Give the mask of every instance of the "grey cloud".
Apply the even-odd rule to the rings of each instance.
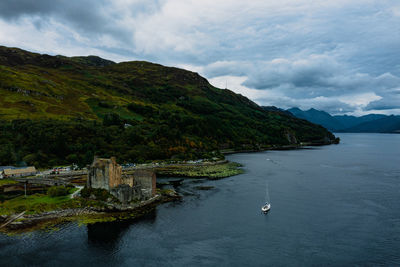
[[[378,100],[370,102],[366,107],[365,109],[368,110],[383,110],[400,109],[400,87],[390,90],[386,90],[381,96],[382,98]]]
[[[291,101],[299,101],[303,108],[316,107],[321,103],[330,110],[350,110],[356,108],[334,100],[328,105],[327,99],[352,94],[373,93],[383,98],[369,104],[368,109],[385,102],[387,107],[397,105],[392,103],[393,93],[389,93],[400,84],[400,30],[393,25],[400,25],[400,7],[397,0],[377,1],[347,0],[327,1],[322,0],[272,1],[251,1],[245,2],[238,0],[208,1],[160,0],[109,1],[103,0],[1,0],[0,5],[0,23],[5,22],[17,30],[16,35],[1,42],[30,49],[26,43],[37,40],[31,47],[41,47],[41,40],[35,36],[42,35],[50,39],[46,48],[61,54],[68,54],[67,47],[74,51],[99,50],[100,54],[113,55],[118,59],[127,60],[138,58],[172,66],[191,65],[203,70],[202,74],[209,78],[224,76],[242,76],[248,79],[242,84],[250,89],[267,90],[277,92]],[[29,35],[29,21],[37,31]]]
[[[280,58],[269,61],[249,62],[219,62],[205,67],[205,74],[213,77],[217,76],[233,74],[239,76],[246,76],[247,78],[243,83],[244,86],[260,90],[273,90],[278,91],[291,98],[297,98],[336,97],[351,94],[351,95],[375,92],[378,95],[382,96],[400,84],[400,77],[394,75],[390,73],[385,73],[378,76],[374,76],[369,74],[356,72],[349,66],[345,63],[337,62],[334,57],[325,55],[313,55],[299,59]]]
[[[104,1],[100,0],[63,1],[61,0],[42,0],[38,1],[26,0],[4,0],[0,2],[0,16],[6,19],[18,19],[24,16],[40,16],[43,20],[48,16],[56,16],[55,19],[59,19],[62,18],[67,20],[71,23],[76,23],[81,26],[89,24],[93,26],[97,24],[101,27],[102,16],[100,13],[101,7],[104,6]]]
[[[29,15],[48,14],[54,11],[59,9],[60,6],[64,6],[63,1],[59,0],[44,0],[40,1],[24,0],[2,0],[0,3],[0,16],[7,19],[15,19],[20,17],[24,15]]]
[[[335,75],[338,71],[337,63],[333,61],[329,58],[324,56],[313,56],[307,59],[295,60],[280,58],[267,62],[265,62],[254,67],[254,71],[248,76],[248,80],[243,84],[247,86],[258,89],[265,89],[279,86],[283,84],[289,84],[295,87],[306,88],[320,87],[322,86],[326,87],[326,80]]]
[[[365,109],[368,110],[383,110],[400,109],[400,98],[398,95],[397,97],[393,97],[387,98],[385,97],[380,100],[370,102],[366,107]]]
[[[112,6],[107,5],[107,1],[101,0],[83,0],[77,1],[47,0],[34,1],[30,0],[2,0],[0,3],[0,17],[7,20],[17,21],[21,18],[30,17],[35,26],[41,29],[44,23],[50,24],[51,20],[72,26],[75,31],[84,33],[90,35],[94,35],[109,34],[115,36],[122,41],[129,41],[130,31],[126,29],[116,26],[117,17],[112,17]]]
[[[247,62],[243,61],[242,62],[224,61],[217,61],[205,67],[204,71],[204,75],[205,75],[210,78],[214,78],[215,77],[228,75],[235,76],[246,76],[253,69],[253,65],[251,62]]]
[[[323,110],[331,114],[343,114],[356,111],[357,107],[345,103],[339,100],[322,97],[312,98],[302,98],[280,97],[272,97],[264,98],[262,97],[255,100],[261,105],[271,105],[286,109],[294,107],[298,107],[304,110],[311,108],[320,109],[318,110]]]

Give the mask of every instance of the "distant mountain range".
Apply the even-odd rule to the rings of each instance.
[[[337,115],[333,116],[326,112],[314,109],[313,108],[305,111],[298,108],[293,108],[280,111],[289,112],[298,118],[304,119],[316,124],[319,124],[332,131],[339,132],[358,132],[381,133],[400,133],[400,116],[376,114],[371,114],[359,117],[344,115]],[[268,110],[272,107],[264,107]]]

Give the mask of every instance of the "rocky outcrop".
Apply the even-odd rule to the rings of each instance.
[[[285,134],[286,138],[290,144],[297,144],[298,142],[296,137],[294,133],[289,131],[286,131]]]

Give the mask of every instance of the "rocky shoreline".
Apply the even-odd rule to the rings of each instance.
[[[322,146],[326,145],[339,144],[341,139],[337,138],[334,140],[324,140],[312,142],[304,142],[299,144],[281,145],[274,145],[266,147],[261,147],[254,149],[227,149],[221,150],[221,153],[225,155],[240,153],[247,153],[260,152],[274,150],[287,150],[308,149],[312,149],[312,147]]]
[[[150,199],[132,204],[121,204],[109,203],[103,207],[88,207],[69,209],[57,210],[36,214],[24,215],[16,220],[9,223],[2,228],[0,228],[0,231],[8,234],[28,232],[34,230],[41,229],[60,223],[68,221],[78,221],[84,218],[92,222],[109,221],[126,218],[136,218],[141,216],[153,209],[159,204],[180,199],[180,196],[174,191],[162,195],[161,194],[157,195]],[[10,220],[12,216],[0,216],[0,226]]]

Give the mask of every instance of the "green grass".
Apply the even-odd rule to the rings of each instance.
[[[13,180],[5,179],[0,179],[0,186],[13,184],[17,184],[18,182]]]
[[[26,210],[28,214],[32,214],[49,211],[60,209],[71,208],[79,206],[79,202],[74,199],[70,199],[70,196],[51,197],[47,195],[41,194],[35,194],[29,195],[25,198],[25,196],[20,196],[10,200],[8,200],[0,204],[0,214],[6,215],[10,215],[21,212]]]
[[[210,179],[219,179],[236,175],[243,173],[243,171],[240,164],[233,162],[227,162],[227,163],[211,165],[186,165],[162,167],[156,170],[157,174],[164,176],[169,176],[173,177],[174,176],[195,178],[206,177]]]

